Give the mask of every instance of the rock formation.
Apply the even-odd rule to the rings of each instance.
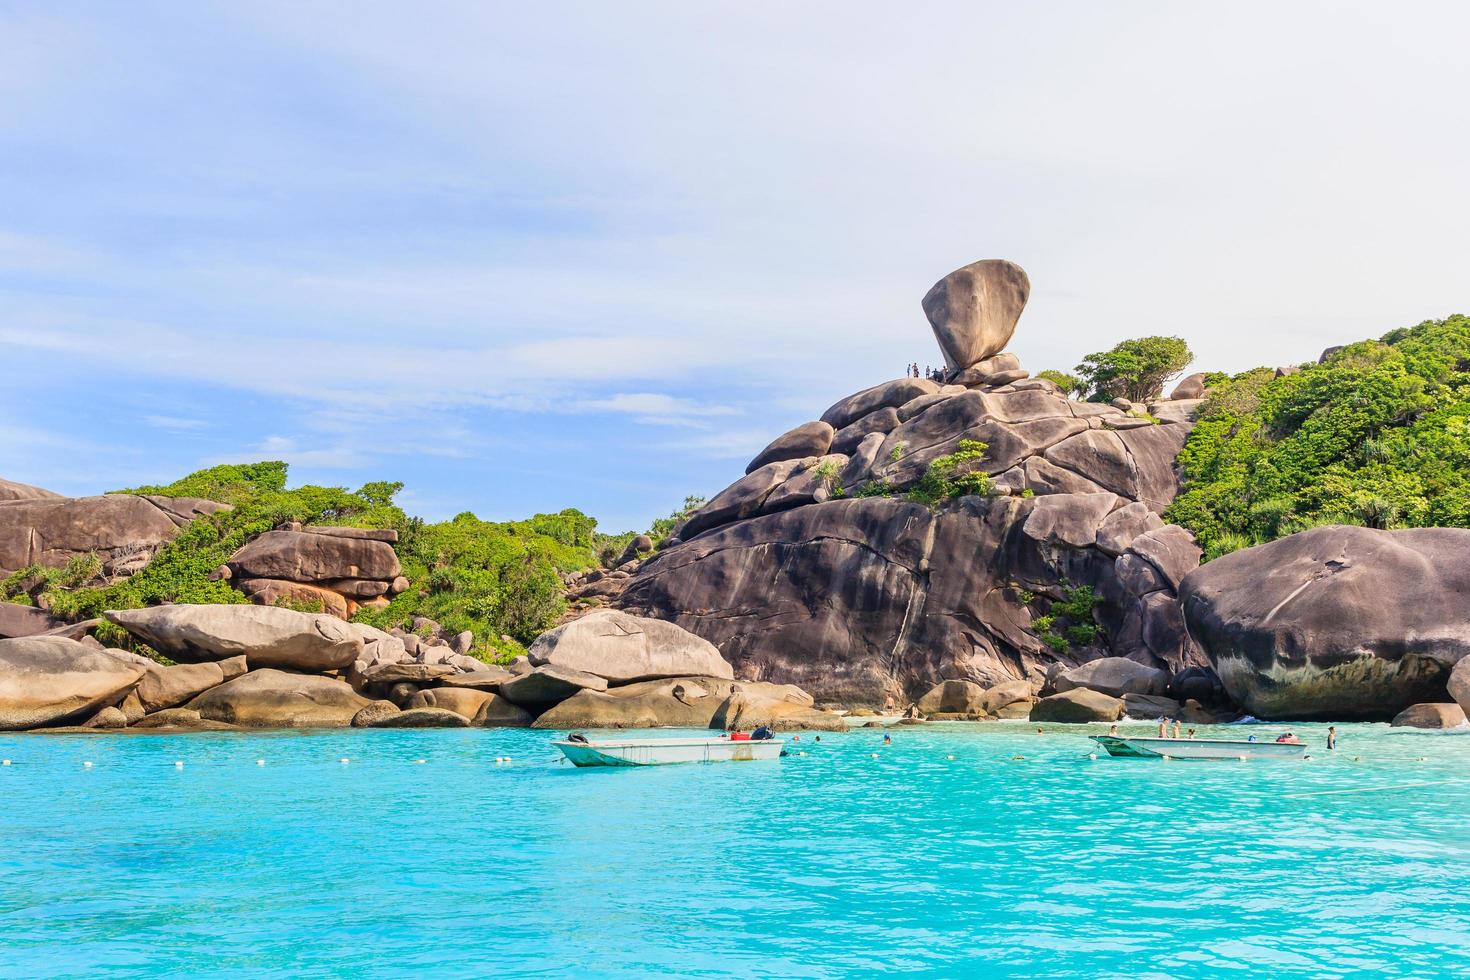
[[[175,498],[147,495],[117,494],[69,499],[15,483],[0,483],[0,577],[31,565],[61,567],[77,556],[95,555],[102,561],[104,576],[127,575],[144,566],[158,547],[171,538],[194,517],[229,508],[225,505],[197,498]]]
[[[922,307],[934,331],[946,363],[954,371],[962,371],[1003,350],[1009,342],[1029,296],[1029,279],[1019,266],[1004,260],[982,260],[970,264],[947,275],[933,286],[923,298]]]
[[[538,638],[528,650],[529,661],[537,668],[548,665],[596,673],[611,682],[620,683],[674,676],[700,675],[732,678],[731,668],[712,644],[670,623],[644,619],[613,610],[600,610],[549,631]]]
[[[1270,719],[1388,720],[1411,705],[1444,701],[1450,670],[1470,653],[1470,630],[1465,603],[1470,591],[1470,529],[1428,528],[1385,531],[1352,526],[1320,527],[1219,558],[1186,575],[1179,590],[1188,631],[1204,650],[1229,694],[1251,714]]]
[[[1111,406],[1070,401],[1049,380],[1029,379],[1011,354],[1000,353],[1025,301],[1026,275],[1010,263],[978,263],[949,276],[932,290],[925,303],[957,384],[908,377],[877,385],[837,401],[820,418],[780,437],[752,461],[746,475],[713,497],[625,580],[592,586],[625,611],[671,621],[713,643],[735,667],[737,677],[798,683],[825,701],[880,705],[890,697],[916,700],[942,679],[970,680],[984,687],[1022,678],[1040,687],[1053,663],[1073,666],[1111,653],[1171,672],[1203,664],[1184,631],[1173,589],[1200,558],[1189,534],[1157,517],[1178,491],[1173,460],[1189,432],[1188,417],[1154,423]],[[1093,623],[1079,623],[1071,638],[1038,626],[1056,605],[1085,585],[1100,599]],[[953,478],[985,473],[990,490],[957,497],[924,495],[936,482],[935,466]]]
[[[252,670],[267,667],[309,672],[344,669],[354,662],[363,649],[363,640],[352,628],[333,617],[303,613],[284,608],[231,605],[180,605],[108,612],[105,617],[174,660],[192,663],[222,660],[243,655]]]
[[[80,719],[121,700],[137,685],[144,673],[143,667],[72,640],[56,637],[31,637],[0,640],[0,730],[26,729]]]
[[[293,524],[260,535],[243,545],[214,576],[227,579],[258,605],[275,605],[284,602],[320,605],[322,612],[344,620],[353,616],[361,605],[387,604],[388,598],[408,589],[394,547],[399,535],[392,529],[370,529]]]

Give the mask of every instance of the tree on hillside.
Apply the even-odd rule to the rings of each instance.
[[[1081,378],[1055,369],[1046,369],[1037,374],[1038,378],[1051,381],[1056,384],[1064,395],[1071,396],[1078,394],[1085,388],[1085,384]]]
[[[1110,350],[1089,355],[1075,368],[1084,385],[1084,396],[1093,401],[1107,402],[1119,397],[1141,402],[1158,397],[1167,382],[1180,374],[1194,358],[1183,338],[1154,336],[1124,341]]]

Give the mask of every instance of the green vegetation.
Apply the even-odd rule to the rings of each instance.
[[[414,616],[427,616],[452,631],[472,630],[476,637],[475,655],[488,660],[512,655],[558,618],[565,608],[560,574],[595,566],[597,551],[632,537],[596,535],[595,520],[573,509],[514,522],[486,522],[467,513],[435,525],[408,516],[392,501],[402,484],[375,481],[354,492],[343,488],[307,486],[286,490],[287,466],[281,462],[212,467],[163,486],[142,487],[127,491],[172,496],[200,496],[232,504],[234,509],[194,519],[137,574],[108,586],[84,587],[101,570],[94,557],[78,558],[64,569],[23,569],[0,582],[0,595],[13,601],[42,601],[60,616],[76,619],[94,617],[107,609],[134,608],[162,603],[246,603],[245,596],[225,582],[211,582],[207,576],[250,538],[287,522],[395,529],[401,537],[396,548],[412,588],[393,599],[386,610],[363,609],[356,618],[382,628],[406,624]],[[106,642],[125,643],[122,632],[107,626],[98,633]]]
[[[938,457],[930,462],[921,478],[907,494],[910,500],[932,506],[946,499],[970,495],[988,495],[990,488],[989,476],[978,469],[964,468],[964,464],[982,461],[988,448],[986,443],[974,440],[960,439],[955,453]]]
[[[664,518],[655,519],[647,533],[653,540],[656,548],[662,546],[675,529],[704,504],[707,500],[702,496],[691,495],[686,497],[683,506]]]
[[[1184,340],[1177,337],[1152,336],[1122,342],[1108,351],[1089,354],[1075,370],[1081,381],[1080,394],[1092,401],[1105,402],[1121,397],[1134,401],[1145,401],[1159,396],[1165,383],[1180,373],[1194,358]]]
[[[1247,371],[1215,385],[1179,457],[1184,489],[1164,516],[1196,533],[1208,559],[1321,524],[1355,524],[1369,527],[1470,526],[1470,318],[1455,316],[1346,346],[1319,363],[1281,377],[1265,367]]]
[[[1046,645],[1055,652],[1061,653],[1073,646],[1089,646],[1096,642],[1102,631],[1093,618],[1093,609],[1103,601],[1090,586],[1071,587],[1063,586],[1063,599],[1052,601],[1046,613],[1032,618],[1032,628]],[[1034,593],[1023,589],[1017,592],[1022,602],[1029,605],[1036,598]]]
[[[1086,383],[1080,378],[1075,375],[1052,369],[1047,369],[1039,372],[1036,377],[1051,381],[1061,389],[1062,394],[1069,396],[1080,394],[1086,387]]]

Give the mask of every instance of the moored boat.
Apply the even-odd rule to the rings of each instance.
[[[1128,737],[1108,735],[1090,736],[1112,756],[1135,758],[1194,760],[1302,759],[1309,746],[1300,742],[1254,741],[1226,739],[1173,739],[1153,737]]]
[[[672,739],[639,739],[610,741],[570,740],[553,742],[576,767],[611,766],[615,767],[741,761],[771,761],[780,757],[784,742],[780,740],[736,740],[717,738],[676,738]]]

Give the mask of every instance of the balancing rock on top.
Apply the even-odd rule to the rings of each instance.
[[[1010,340],[1029,296],[1029,280],[1024,270],[1010,261],[993,259],[974,262],[949,274],[934,285],[923,298],[922,307],[931,324],[948,367],[953,371],[962,371],[1003,350]]]

